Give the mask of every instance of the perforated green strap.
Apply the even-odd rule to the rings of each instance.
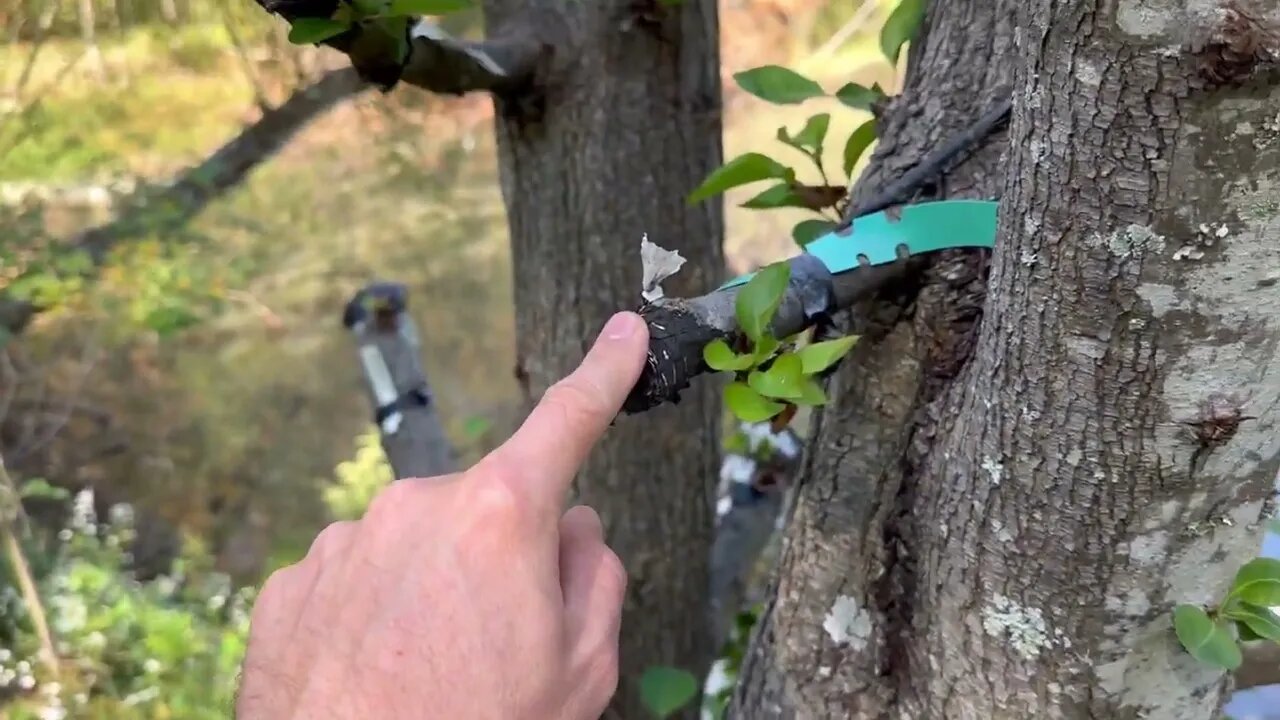
[[[805,246],[805,253],[817,256],[834,275],[859,267],[859,255],[865,256],[870,265],[888,264],[897,259],[897,248],[904,245],[908,254],[913,255],[951,248],[980,247],[993,248],[996,233],[997,201],[947,200],[901,206],[899,219],[891,219],[882,211],[855,218],[850,228],[825,234]],[[722,288],[732,287],[746,282],[755,273],[749,273],[726,283]]]

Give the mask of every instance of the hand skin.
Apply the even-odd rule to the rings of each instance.
[[[612,317],[579,368],[549,389],[517,433],[469,470],[445,477],[397,481],[376,496],[361,521],[333,523],[321,532],[302,561],[271,575],[254,608],[236,711],[237,720],[445,720],[594,720],[601,715],[618,684],[618,634],[626,577],[621,561],[604,543],[600,517],[585,505],[561,513],[572,478],[616,415],[643,367],[649,335],[644,321],[632,312]]]

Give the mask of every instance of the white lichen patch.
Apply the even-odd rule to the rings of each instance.
[[[1093,238],[1091,244],[1100,245],[1105,248],[1113,255],[1120,258],[1140,257],[1150,252],[1162,252],[1167,244],[1164,237],[1154,232],[1151,228],[1135,224],[1131,224],[1105,236],[1100,236]]]
[[[1003,479],[1004,467],[1000,461],[990,456],[984,456],[981,465],[982,470],[986,472],[994,485],[999,485]]]
[[[872,625],[870,613],[853,598],[843,595],[839,595],[825,617],[822,627],[835,644],[847,644],[855,650],[864,650],[872,634]]]
[[[1102,74],[1098,66],[1093,62],[1086,59],[1081,59],[1076,62],[1075,67],[1075,75],[1078,81],[1083,84],[1096,87],[1101,85],[1102,79]]]
[[[1118,4],[1116,12],[1116,20],[1120,29],[1127,34],[1143,38],[1149,38],[1163,36],[1174,28],[1179,15],[1177,4],[1174,0],[1121,0]]]
[[[1038,608],[1024,606],[1005,596],[997,594],[982,610],[983,630],[992,637],[1006,640],[1014,651],[1029,660],[1033,660],[1054,644],[1055,636],[1049,629],[1042,611]],[[1070,647],[1070,642],[1059,634],[1057,638],[1058,644],[1065,648]]]

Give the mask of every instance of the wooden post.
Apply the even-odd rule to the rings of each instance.
[[[401,283],[371,283],[355,294],[344,309],[343,324],[354,334],[383,446],[397,479],[436,476],[457,470],[457,455],[447,436],[432,399],[420,358],[421,346],[416,327],[406,312],[407,290]]]

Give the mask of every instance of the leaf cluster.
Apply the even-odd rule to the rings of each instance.
[[[1280,606],[1280,558],[1256,558],[1240,568],[1225,599],[1212,612],[1193,604],[1179,604],[1172,613],[1175,634],[1182,645],[1191,655],[1204,664],[1227,670],[1235,670],[1243,663],[1240,642],[1263,640],[1280,643],[1280,617],[1273,608]]]
[[[735,317],[739,331],[730,343],[722,339],[714,340],[703,348],[703,361],[713,370],[734,373],[734,379],[724,390],[724,400],[731,412],[742,421],[752,423],[774,419],[775,430],[785,426],[800,406],[818,406],[826,403],[826,395],[815,376],[831,367],[851,349],[858,339],[854,336],[801,345],[802,333],[780,342],[771,334],[770,325],[784,297],[790,276],[789,266],[785,263],[776,263],[762,269],[741,287],[735,301]]]

